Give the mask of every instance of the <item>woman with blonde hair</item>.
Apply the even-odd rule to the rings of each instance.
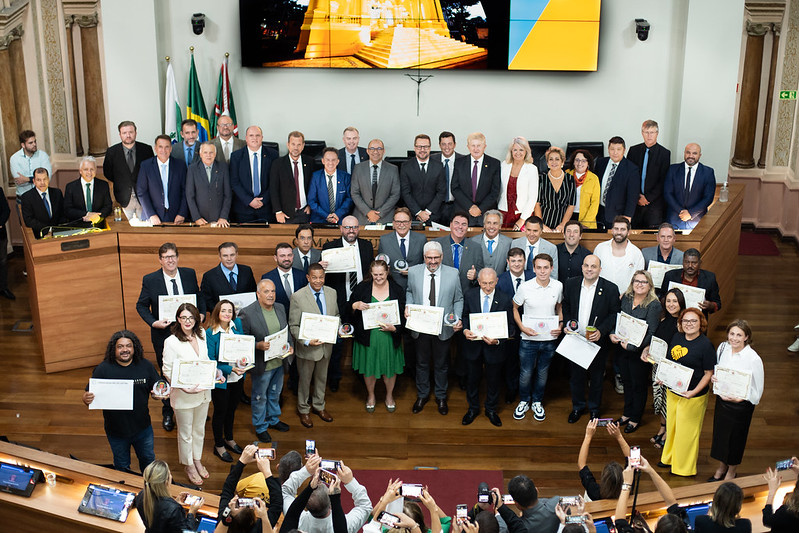
[[[198,524],[197,512],[204,502],[204,498],[200,497],[191,504],[187,513],[179,501],[172,497],[168,488],[172,481],[172,477],[169,467],[164,461],[156,460],[146,467],[143,473],[144,489],[138,493],[134,501],[134,505],[137,509],[144,525],[146,533],[166,532],[181,532],[185,530],[195,530]],[[180,492],[180,501],[185,501],[188,492]]]
[[[552,146],[546,152],[548,171],[545,179],[540,181],[538,196],[535,206],[534,214],[542,219],[544,223],[543,231],[562,233],[564,225],[571,219],[576,201],[576,186],[574,180],[569,177],[563,169],[565,161],[565,152],[557,146]]]
[[[519,136],[512,139],[505,159],[501,164],[501,189],[497,207],[503,215],[502,228],[512,228],[516,231],[523,230],[526,219],[532,216],[538,196],[539,180],[538,170],[533,161],[529,143],[524,137]]]

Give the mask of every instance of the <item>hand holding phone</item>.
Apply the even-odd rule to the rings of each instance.
[[[276,455],[275,448],[259,448],[257,452],[258,457],[262,458],[266,458],[270,460],[274,460]]]
[[[316,453],[316,449],[315,440],[306,439],[305,444],[305,456],[307,457],[312,455]]]
[[[637,468],[641,466],[641,454],[639,446],[632,446],[630,449],[630,466]]]
[[[778,461],[776,464],[776,469],[777,471],[788,470],[790,469],[793,463],[792,459],[786,459],[784,460]]]
[[[377,517],[377,521],[381,524],[386,526],[390,528],[394,528],[394,527],[400,520],[398,516],[392,514],[385,511],[382,511]]]
[[[465,504],[457,504],[456,509],[456,523],[460,524],[468,520],[468,506]]]

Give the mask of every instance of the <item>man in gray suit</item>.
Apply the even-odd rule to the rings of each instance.
[[[412,408],[413,413],[420,413],[429,399],[430,387],[430,368],[432,360],[434,371],[435,395],[439,413],[445,416],[448,412],[447,398],[449,349],[450,341],[454,333],[462,329],[463,296],[456,269],[441,264],[443,253],[440,242],[430,241],[424,245],[424,264],[409,268],[406,304],[443,307],[444,317],[452,313],[459,319],[453,326],[443,324],[439,336],[412,332],[416,345],[417,358],[416,375],[417,399]],[[406,319],[409,314],[406,306]]]
[[[314,427],[310,415],[311,407],[308,403],[310,387],[313,379],[313,395],[312,402],[313,412],[326,422],[332,422],[333,418],[325,409],[325,393],[328,368],[334,344],[324,343],[318,339],[306,340],[298,340],[302,312],[332,316],[339,316],[336,293],[334,289],[325,286],[325,270],[320,264],[315,263],[310,266],[307,276],[309,284],[295,292],[291,298],[289,321],[291,336],[297,339],[295,351],[299,376],[298,391],[298,413],[302,425],[307,428]]]
[[[423,263],[423,249],[427,239],[423,234],[411,231],[411,211],[406,207],[396,208],[393,219],[393,225],[394,231],[380,236],[378,254],[387,254],[390,260],[391,276],[403,289],[407,288],[408,267],[414,266]],[[404,260],[408,266],[403,270],[399,270],[394,266],[398,260]]]
[[[450,234],[433,240],[441,244],[443,253],[442,263],[447,266],[453,267],[458,270],[462,293],[465,294],[469,289],[477,286],[477,273],[484,267],[481,249],[481,245],[476,245],[466,238],[468,227],[468,212],[455,212],[449,222]]]
[[[229,177],[228,166],[215,161],[216,149],[212,142],[204,142],[199,146],[200,160],[189,165],[187,172],[186,185],[186,197],[191,216],[195,223],[201,226],[210,223],[214,223],[220,227],[229,228],[229,214],[232,198]]]
[[[661,263],[672,265],[682,265],[683,261],[683,252],[673,247],[676,237],[674,227],[670,222],[664,222],[659,227],[657,237],[657,246],[644,248],[641,250],[645,263],[645,268],[649,268],[650,261],[655,261]]]
[[[357,218],[360,225],[373,224],[385,224],[392,221],[395,207],[400,198],[401,190],[398,167],[383,160],[384,152],[384,143],[379,139],[372,139],[367,148],[369,160],[356,165],[351,178],[351,195],[355,208],[353,213]]]
[[[507,255],[511,247],[512,239],[500,233],[502,218],[501,212],[495,209],[485,211],[483,218],[483,233],[470,238],[470,242],[481,249],[483,266],[493,268],[498,275],[504,272],[507,267]]]
[[[295,247],[293,250],[293,260],[292,267],[303,271],[307,275],[309,267],[312,264],[321,261],[321,251],[313,247],[313,243],[314,229],[309,223],[299,224],[295,230]]]
[[[230,154],[237,150],[246,146],[245,141],[234,136],[234,126],[232,118],[227,115],[222,115],[217,123],[218,136],[213,139],[213,143],[216,148],[216,160],[221,163],[229,164]]]
[[[281,413],[279,399],[282,391],[284,374],[282,360],[279,358],[266,361],[263,352],[269,348],[269,344],[261,340],[255,343],[255,367],[252,372],[252,394],[251,398],[252,414],[252,421],[258,440],[264,442],[272,441],[267,429],[272,428],[281,431],[289,431],[289,425],[279,420]],[[275,303],[276,291],[274,283],[268,279],[261,279],[257,285],[256,294],[257,300],[240,311],[244,335],[251,335],[258,339],[262,339],[281,330],[287,326],[287,319],[285,309],[280,303]]]
[[[534,215],[527,218],[525,222],[525,237],[520,237],[512,241],[512,247],[522,248],[525,252],[526,256],[525,270],[534,270],[533,260],[537,254],[544,253],[550,256],[553,261],[551,278],[558,280],[558,254],[557,247],[548,241],[540,237],[543,227],[543,220],[539,217]]]

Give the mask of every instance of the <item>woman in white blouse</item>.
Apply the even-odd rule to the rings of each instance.
[[[184,465],[187,476],[193,484],[200,485],[210,476],[201,461],[204,439],[206,419],[212,392],[194,387],[189,389],[173,388],[170,395],[171,404],[174,409],[178,432],[179,462]],[[172,335],[165,340],[163,354],[163,372],[166,379],[171,379],[174,366],[182,361],[209,360],[205,336],[200,323],[199,310],[189,302],[179,305],[176,315],[176,322],[171,325]]]
[[[764,372],[762,360],[750,345],[752,341],[751,328],[745,320],[738,319],[730,323],[727,328],[727,341],[722,343],[717,349],[717,370],[712,379],[714,383],[718,381],[718,368],[731,369],[747,373],[751,376],[745,397],[731,397],[719,394],[715,406],[712,445],[710,455],[720,463],[713,477],[709,478],[708,482],[735,479],[737,466],[741,463],[747,439],[754,408],[760,402],[764,385]]]
[[[497,207],[502,213],[503,217],[502,228],[512,228],[516,231],[522,230],[528,217],[532,216],[537,199],[538,193],[539,175],[537,167],[533,164],[532,156],[528,141],[523,137],[515,137],[510,145],[505,159],[501,164],[501,189]]]

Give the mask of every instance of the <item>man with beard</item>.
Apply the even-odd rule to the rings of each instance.
[[[305,286],[308,282],[303,271],[292,266],[294,257],[292,248],[290,244],[283,242],[276,246],[274,258],[277,265],[276,268],[264,274],[261,279],[271,279],[275,285],[277,294],[277,301],[283,305],[287,312],[290,310],[290,300],[293,293]]]
[[[719,287],[714,273],[706,270],[701,270],[701,256],[699,250],[692,248],[686,251],[683,256],[683,268],[669,271],[664,276],[661,292],[663,293],[667,292],[671,282],[678,283],[694,287],[705,289],[705,299],[697,304],[702,311],[706,317],[710,314],[721,310],[721,301],[719,291]]]

